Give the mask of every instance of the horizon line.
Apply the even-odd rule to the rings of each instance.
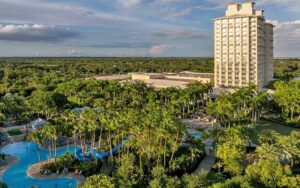
[[[215,58],[212,56],[0,56],[0,59],[5,58]],[[300,55],[299,57],[273,57],[273,59],[300,59]]]

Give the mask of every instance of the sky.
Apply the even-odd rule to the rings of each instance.
[[[225,0],[0,0],[0,56],[73,56],[120,57],[202,57],[213,57],[213,19],[225,15],[226,3],[233,1]],[[275,25],[275,47],[274,56],[279,57],[300,57],[300,0],[256,0],[256,9],[265,9],[265,16],[267,20]]]

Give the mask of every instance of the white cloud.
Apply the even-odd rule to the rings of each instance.
[[[128,8],[121,11],[104,12],[99,10],[96,10],[79,5],[75,3],[71,4],[56,2],[45,2],[41,0],[0,0],[0,22],[4,23],[23,24],[30,24],[41,23],[51,25],[82,26],[92,26],[101,27],[134,29],[135,31],[139,31],[147,29],[158,30],[169,30],[187,27],[176,24],[168,23],[162,23],[158,21],[152,21],[142,18],[145,16],[149,17],[156,16],[164,19],[167,15],[158,13],[161,11],[159,6],[151,4],[146,4],[141,0],[119,0],[125,5],[127,7],[140,5],[142,7],[134,10]],[[114,4],[118,2],[118,0],[114,0]]]
[[[101,26],[105,25],[114,26],[134,25],[136,23],[136,19],[134,19],[123,16],[122,17],[114,14],[101,11],[95,11],[89,8],[72,4],[68,4],[53,2],[46,2],[39,0],[28,0],[24,1],[18,0],[0,0],[0,21],[8,23],[39,23],[59,25],[94,25]]]
[[[275,5],[281,8],[285,11],[289,11],[295,13],[299,13],[300,5],[300,1],[298,0],[259,0],[259,1],[257,0],[257,5]]]
[[[125,8],[130,8],[135,6],[141,3],[141,0],[118,0],[118,3]]]
[[[101,48],[114,49],[118,48],[129,49],[133,49],[148,48],[152,46],[153,44],[154,43],[144,42],[134,42],[130,41],[132,42],[114,42],[106,44],[99,44],[85,45],[81,45],[81,47],[96,48]]]
[[[73,50],[69,50],[67,53],[68,55],[73,56],[78,56],[83,55],[83,51],[79,50],[71,49]]]
[[[298,57],[300,56],[299,52],[300,46],[300,20],[297,20],[289,22],[280,22],[276,20],[270,20],[269,22],[275,25],[274,32],[274,34],[275,56],[280,57]]]
[[[45,42],[56,43],[61,42],[67,39],[73,38],[79,35],[80,34],[76,32],[64,27],[59,27],[51,25],[45,25],[36,24],[32,25],[10,25],[0,26],[0,40],[9,41],[33,42]]]
[[[202,31],[200,30],[177,30],[179,31],[163,32],[154,32],[153,35],[157,37],[171,39],[191,39],[206,37],[208,36]]]
[[[163,54],[166,50],[172,47],[172,46],[165,44],[161,44],[163,45],[158,45],[152,46],[149,50],[150,55],[156,56],[159,55]]]
[[[300,6],[300,1],[298,0],[253,0],[258,6],[265,5],[275,5],[284,9],[285,10],[291,11],[295,11],[299,12]],[[226,7],[226,3],[235,2],[232,0],[202,0],[204,1],[215,5],[220,8],[224,8]],[[237,1],[240,2],[244,2],[241,0]]]
[[[162,4],[173,3],[182,2],[189,1],[187,0],[157,0],[154,2]]]
[[[281,5],[279,6],[286,5],[295,5],[300,6],[300,1],[296,0],[259,0],[258,2],[258,0],[255,2],[259,5],[272,4]]]
[[[193,12],[199,10],[216,10],[224,7],[222,6],[224,5],[216,6],[204,6],[199,5],[195,6],[192,6],[187,8],[175,13],[170,16],[171,18],[182,17],[188,15]]]

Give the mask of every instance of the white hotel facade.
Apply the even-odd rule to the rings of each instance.
[[[255,3],[251,2],[246,2],[244,3],[231,3],[227,5],[226,17],[214,19],[214,43],[215,71],[214,82],[216,88],[234,88],[246,86],[250,84],[254,84],[257,85],[258,89],[262,89],[266,85],[273,79],[273,24],[267,23],[263,14],[264,10],[254,10]]]

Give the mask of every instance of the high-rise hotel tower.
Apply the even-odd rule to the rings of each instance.
[[[254,7],[255,3],[251,2],[246,2],[244,3],[229,3],[227,6],[226,16],[214,20],[214,45],[215,67],[215,78],[214,80],[216,88],[233,88],[246,86],[250,84],[254,84],[257,85],[258,89],[262,89],[266,85],[273,79],[273,25],[266,22],[263,14],[264,10],[255,10]]]

